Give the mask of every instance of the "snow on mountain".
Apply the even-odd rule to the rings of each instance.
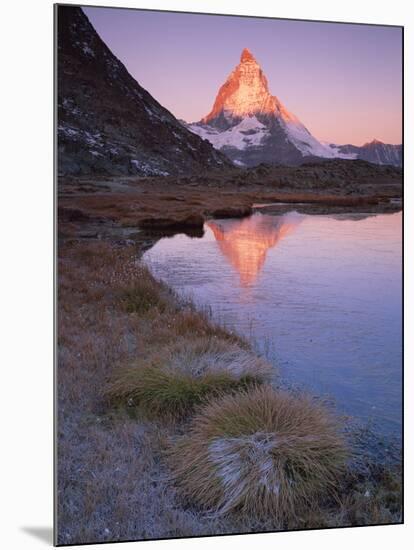
[[[242,119],[241,122],[223,131],[208,125],[202,125],[194,124],[187,127],[201,137],[209,141],[218,149],[225,147],[234,147],[241,150],[251,146],[259,146],[262,142],[264,137],[269,135],[269,131],[265,124],[261,123],[254,115]]]
[[[246,48],[242,51],[240,62],[231,73],[218,92],[212,110],[198,122],[186,125],[190,130],[209,142],[217,149],[225,153],[237,165],[253,166],[263,162],[300,164],[304,158],[311,157],[352,159],[362,158],[360,148],[351,148],[354,146],[339,146],[322,142],[316,139],[296,116],[288,111],[279,99],[270,93],[267,79],[262,69],[250,51]],[[380,158],[385,158],[384,152]]]
[[[317,140],[300,121],[294,122],[289,121],[284,123],[284,124],[288,138],[299,150],[303,156],[315,156],[325,158],[339,158],[350,159],[357,157],[353,154],[348,154],[340,152],[336,147],[333,147]]]

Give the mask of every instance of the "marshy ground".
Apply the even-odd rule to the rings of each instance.
[[[206,219],[217,217],[240,217],[248,215],[255,203],[287,203],[300,211],[323,213],[328,212],[390,212],[400,210],[402,197],[402,171],[395,167],[374,165],[361,161],[332,160],[321,163],[310,163],[295,167],[262,165],[248,170],[232,169],[227,172],[209,173],[191,176],[174,176],[145,178],[129,177],[93,177],[89,176],[61,177],[58,184],[58,231],[61,239],[76,238],[90,238],[114,236],[125,240],[125,236],[133,235],[143,244],[146,231],[151,234],[147,236],[151,243],[156,231],[160,231],[163,235],[180,231],[196,234],[202,233],[203,224]],[[140,236],[134,235],[136,228],[142,229]]]

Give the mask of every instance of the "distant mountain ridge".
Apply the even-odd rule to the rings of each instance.
[[[211,142],[219,150],[225,153],[237,166],[253,166],[263,163],[300,164],[312,158],[325,158],[362,159],[381,164],[401,165],[401,146],[382,144],[376,141],[362,146],[325,144],[316,139],[295,115],[289,112],[279,99],[270,93],[266,76],[251,52],[246,48],[242,51],[240,62],[231,73],[218,92],[212,110],[198,122],[186,125],[190,130]]]
[[[361,146],[357,146],[349,144],[345,145],[334,145],[334,147],[342,153],[349,154],[355,154],[356,158],[377,164],[386,165],[402,166],[403,158],[403,150],[402,145],[386,144],[376,139]]]
[[[144,89],[137,83],[124,66],[112,53],[98,35],[80,7],[58,6],[58,169],[60,174],[135,174],[143,176],[190,173],[195,171],[219,168],[230,164],[227,158],[205,141],[186,129],[168,110],[163,107]]]

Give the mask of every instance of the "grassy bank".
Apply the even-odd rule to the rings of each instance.
[[[66,241],[59,249],[58,280],[58,441],[59,540],[61,544],[134,539],[157,538],[300,528],[401,522],[401,476],[399,464],[378,463],[356,447],[332,412],[305,396],[293,396],[270,387],[270,366],[251,349],[250,343],[176,297],[167,287],[156,281],[137,259],[136,249],[94,240],[86,242]],[[195,466],[188,458],[194,453],[200,457]],[[242,491],[236,479],[243,479]]]

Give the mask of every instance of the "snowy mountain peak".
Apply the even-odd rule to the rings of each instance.
[[[254,164],[262,162],[279,162],[286,158],[292,162],[299,162],[302,157],[310,156],[335,157],[337,152],[315,139],[295,115],[289,112],[279,99],[270,93],[267,79],[261,67],[249,49],[244,48],[241,54],[240,62],[230,74],[219,90],[212,109],[200,122],[190,125],[189,129],[211,142],[216,148],[221,149],[237,164]]]
[[[259,113],[266,114],[270,114],[274,112],[276,108],[275,99],[270,95],[267,80],[260,66],[250,51],[246,48],[242,51],[240,62],[230,74],[225,82],[220,88],[211,111],[207,116],[202,119],[202,123],[215,125],[218,127],[229,127],[232,123],[236,123],[242,118],[246,116],[252,116]]]
[[[323,143],[316,139],[295,115],[289,112],[279,99],[270,93],[267,79],[260,65],[249,49],[243,48],[239,64],[235,67],[219,90],[210,113],[196,123],[187,126],[190,130],[212,143],[214,147],[225,153],[236,165],[253,166],[263,162],[300,164],[304,158],[314,157],[355,159],[359,157],[360,151],[350,148]],[[373,143],[378,147],[379,147],[378,141]]]
[[[241,55],[240,62],[240,63],[249,62],[253,62],[257,63],[256,59],[255,58],[248,48],[244,48]]]
[[[221,87],[217,95],[211,112],[201,120],[201,124],[208,124],[220,129],[227,129],[231,126],[239,123],[241,119],[247,116],[258,116],[276,118],[286,123],[301,124],[296,116],[289,112],[277,97],[271,95],[266,77],[260,65],[250,51],[246,47],[242,52],[239,65],[232,71],[226,81]]]

